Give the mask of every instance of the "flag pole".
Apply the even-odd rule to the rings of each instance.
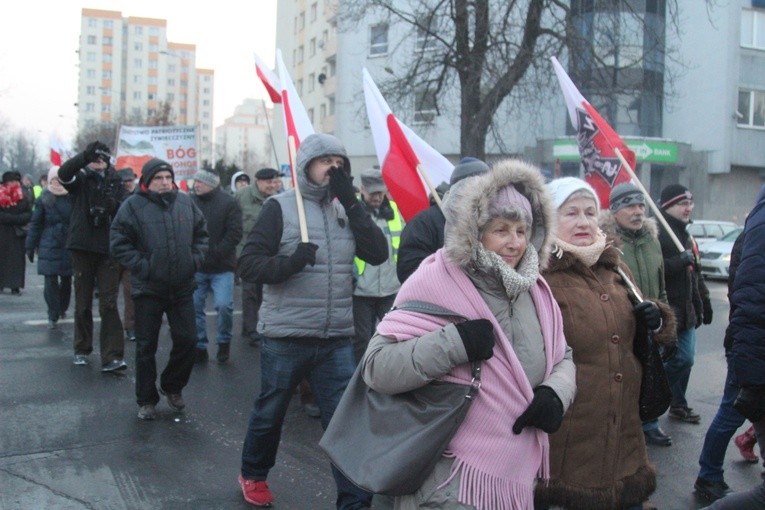
[[[288,139],[288,143],[290,160],[294,181],[294,187],[296,199],[299,223],[301,238],[301,242],[305,243],[309,242],[304,206],[301,192],[299,187],[296,164],[296,149],[294,136],[290,135]]]
[[[649,194],[635,174],[633,170],[628,163],[621,152],[618,148],[614,148],[615,153],[621,162],[624,168],[634,182],[644,195],[645,199],[658,220],[666,231],[680,252],[686,251],[686,249],[679,240],[670,227]]]
[[[416,167],[419,173],[425,181],[436,203],[441,211],[443,212],[443,207],[441,199],[431,181],[430,180],[421,163],[418,163]]]

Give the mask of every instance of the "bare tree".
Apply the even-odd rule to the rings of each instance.
[[[660,100],[665,94],[662,77],[668,72],[665,63],[674,50],[666,47],[665,30],[676,30],[677,0],[654,2],[630,0],[340,0],[338,15],[338,31],[357,29],[361,19],[379,19],[408,32],[408,40],[399,40],[394,50],[396,71],[386,68],[393,76],[379,85],[394,104],[416,102],[415,110],[427,104],[437,114],[448,105],[447,94],[459,90],[460,148],[462,154],[485,157],[487,135],[492,132],[500,105],[510,109],[541,95],[540,91],[556,86],[549,60],[554,54],[565,61],[570,56],[573,77],[585,94],[592,93],[596,109],[599,102],[608,105],[604,114],[612,123],[626,107],[642,105],[635,102],[648,90]],[[660,5],[661,13],[645,12],[648,4]]]

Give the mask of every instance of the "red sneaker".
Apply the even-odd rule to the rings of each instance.
[[[752,463],[757,463],[759,459],[753,450],[757,440],[752,426],[747,431],[736,437],[734,441],[745,461]]]
[[[239,475],[238,480],[242,490],[245,501],[256,506],[263,507],[271,507],[274,499],[266,481],[262,480],[248,480]]]

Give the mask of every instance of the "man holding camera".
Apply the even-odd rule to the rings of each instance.
[[[99,312],[101,320],[100,341],[101,371],[106,372],[122,372],[128,367],[123,359],[124,341],[121,322],[117,307],[117,300],[120,272],[119,264],[109,256],[109,233],[111,221],[125,196],[122,180],[110,164],[111,156],[109,148],[98,140],[89,144],[85,150],[62,164],[59,170],[59,179],[74,199],[74,203],[66,246],[72,253],[72,265],[74,274],[75,304],[74,365],[89,365],[88,356],[93,351],[93,323],[92,306],[94,287],[98,286]]]

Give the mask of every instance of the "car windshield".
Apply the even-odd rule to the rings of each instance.
[[[743,231],[743,227],[739,227],[729,232],[719,239],[722,241],[730,241],[734,242],[741,233]]]

